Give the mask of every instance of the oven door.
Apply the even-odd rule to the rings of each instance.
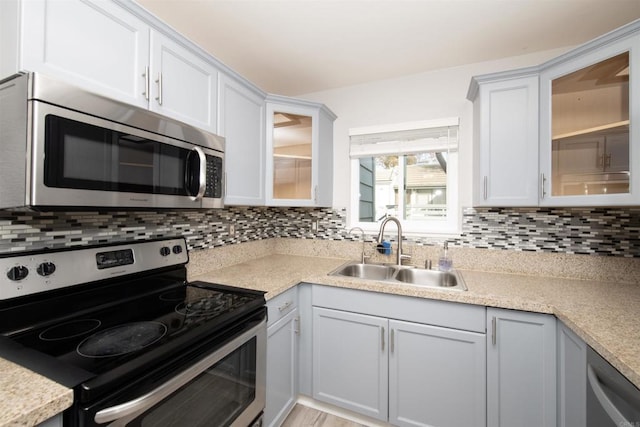
[[[87,206],[191,208],[214,207],[210,202],[222,199],[223,153],[183,141],[38,101],[31,101],[33,124],[33,148],[32,187],[30,204],[36,206]]]
[[[179,426],[201,427],[232,426],[244,427],[261,425],[261,416],[265,405],[266,351],[266,321],[262,322],[241,334],[206,357],[151,391],[133,399],[97,410],[94,417],[94,425],[162,427]]]

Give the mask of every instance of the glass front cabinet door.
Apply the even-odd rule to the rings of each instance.
[[[540,76],[540,205],[553,206],[591,206],[636,205],[640,203],[640,80],[640,36],[636,35],[598,48],[544,69]]]
[[[279,102],[267,102],[267,152],[269,156],[266,174],[266,184],[267,204],[278,206],[331,206],[333,181],[332,176],[332,157],[333,121],[335,117],[321,105],[279,97]]]

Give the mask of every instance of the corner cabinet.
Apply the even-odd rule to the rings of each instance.
[[[587,399],[587,344],[562,323],[557,321],[557,358],[558,368],[557,391],[558,395],[557,420],[557,427],[585,427],[587,423],[586,405]]]
[[[487,425],[494,427],[551,427],[556,425],[556,318],[551,315],[492,308],[487,308],[487,325],[491,327],[487,337]]]
[[[225,183],[225,205],[265,205],[265,199],[265,96],[221,72],[219,80],[219,107],[218,134],[224,137],[226,142],[225,149],[226,176]]]
[[[515,75],[508,73],[502,73],[473,78],[468,98],[474,103],[474,179],[473,202],[474,206],[536,206],[538,202],[538,187],[537,183],[538,169],[538,76],[535,72],[528,75],[520,72]]]
[[[1,24],[10,29],[3,29],[2,35],[12,41],[8,45],[16,46],[15,51],[10,52],[0,68],[2,78],[19,71],[41,72],[81,87],[95,93],[159,113],[212,132],[216,132],[218,70],[213,64],[181,43],[152,27],[148,22],[116,2],[69,0],[65,1],[45,0],[7,0],[8,4],[3,5],[9,13],[1,18]],[[128,3],[130,8],[138,8],[141,15],[145,12],[133,3]]]
[[[540,204],[544,206],[584,206],[636,205],[640,203],[640,127],[631,124],[640,122],[640,33],[636,33],[587,50],[581,54],[543,69],[540,75],[540,170],[543,181]]]
[[[333,122],[336,116],[323,105],[286,97],[268,95],[266,106],[266,204],[272,206],[331,206],[333,189]]]
[[[297,304],[297,288],[293,288],[267,302],[268,312],[267,345],[266,401],[263,424],[268,427],[276,427],[281,425],[295,404],[298,393],[298,350],[299,320]]]
[[[341,289],[313,286],[313,398],[398,426],[486,426],[486,416],[484,307]],[[474,330],[459,329],[449,326],[463,327]]]
[[[473,77],[466,97],[474,103],[474,163],[473,204],[480,207],[555,206],[640,206],[640,126],[634,125],[640,118],[640,21],[635,21],[538,66]]]

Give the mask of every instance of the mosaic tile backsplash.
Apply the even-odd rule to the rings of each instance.
[[[245,207],[231,207],[223,209],[200,211],[120,212],[58,212],[0,211],[0,253],[164,237],[185,236],[190,250],[195,250],[275,237],[311,239],[354,240],[360,236],[349,235],[345,228],[347,212],[343,209]],[[492,208],[484,209],[464,208],[462,230],[460,237],[448,239],[455,246],[491,249],[630,257],[640,257],[640,209],[548,209]],[[417,245],[439,245],[439,241],[426,237],[409,239]],[[236,232],[234,236],[229,235],[229,224],[235,224]],[[314,220],[319,224],[318,231],[311,231]],[[367,240],[373,241],[374,236],[367,236]]]

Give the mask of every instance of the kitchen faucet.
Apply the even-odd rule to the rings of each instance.
[[[360,227],[352,227],[348,232],[348,234],[351,234],[354,230],[358,230],[361,234],[362,246],[361,263],[365,265],[365,260],[369,257],[365,255],[365,235],[364,230]]]
[[[402,266],[402,259],[409,259],[412,257],[409,255],[402,254],[402,229],[400,221],[396,217],[388,216],[382,222],[380,227],[380,231],[378,235],[377,243],[380,245],[383,241],[384,231],[386,225],[390,220],[396,224],[398,233],[397,256],[396,262],[398,266]]]

